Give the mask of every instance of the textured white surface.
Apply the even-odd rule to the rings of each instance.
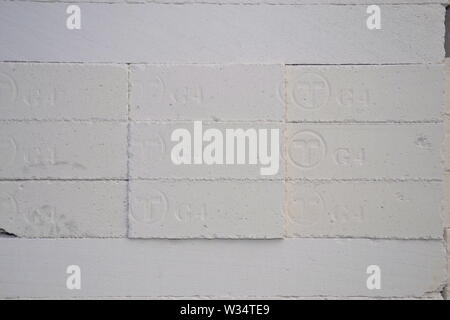
[[[2,181],[0,185],[0,227],[13,234],[23,237],[50,237],[54,238],[65,237],[126,237],[127,230],[126,203],[126,182],[100,181],[32,181],[8,182]]]
[[[442,139],[442,126],[434,124],[411,124],[407,125],[395,124],[352,124],[348,125],[336,124],[288,124],[287,131],[286,149],[287,153],[287,177],[299,179],[303,178],[314,179],[350,179],[354,178],[375,179],[385,178],[396,179],[411,179],[418,178],[441,179],[441,164],[440,147]]]
[[[383,238],[442,238],[442,224],[440,216],[441,182],[388,182],[380,181],[360,182],[352,181],[348,182],[288,182],[286,187],[287,193],[287,235],[294,237],[360,237]]]
[[[81,4],[83,19],[81,30],[69,30],[65,28],[66,4],[27,2],[9,2],[1,1],[0,6],[1,18],[0,61],[85,62],[185,63],[284,63],[288,64],[395,63],[421,63],[442,62],[444,58],[444,7],[440,5],[383,5],[383,30],[370,30],[365,26],[367,17],[367,5],[351,6],[316,5],[290,6],[252,5],[248,6],[220,5],[114,4]],[[29,36],[29,30],[33,30],[33,37]]]
[[[226,120],[249,121],[262,120],[283,121],[285,117],[284,94],[284,67],[280,65],[132,65],[130,75],[130,115],[133,120]]]
[[[92,119],[127,120],[127,66],[109,65],[79,64],[5,63],[0,63],[0,120],[31,120],[35,119],[54,120],[69,119],[88,120]]]
[[[283,212],[284,200],[284,184],[280,181],[260,181],[256,182],[238,181],[131,181],[130,190],[129,237],[136,238],[278,238],[284,237],[284,216]]]
[[[209,128],[214,128],[220,130],[224,137],[223,150],[226,146],[225,129],[253,129],[257,130],[262,129],[269,129],[268,138],[270,142],[270,129],[279,129],[280,145],[279,169],[277,174],[265,176],[261,175],[260,168],[268,167],[268,165],[254,164],[248,164],[248,160],[243,164],[235,164],[231,165],[223,164],[187,164],[177,165],[172,162],[171,157],[172,148],[179,143],[171,141],[171,135],[174,130],[181,128],[187,129],[191,133],[192,149],[194,148],[194,126],[193,122],[181,122],[180,123],[168,122],[163,123],[145,123],[131,124],[130,137],[130,177],[135,178],[190,178],[194,179],[211,178],[262,179],[284,179],[284,162],[281,160],[283,139],[283,126],[279,124],[256,122],[250,123],[246,122],[234,123],[203,122],[203,132]],[[210,144],[205,141],[204,146]],[[224,159],[226,155],[226,151],[224,151]],[[247,149],[249,144],[247,139]]]
[[[446,266],[443,243],[439,241],[425,241],[306,239],[268,240],[151,240],[36,240],[0,239],[0,296],[4,297],[137,296],[264,296],[268,297],[287,296],[339,296],[420,297],[439,290],[446,276]],[[82,274],[82,290],[66,290],[66,267],[74,264],[80,265]],[[380,290],[367,290],[367,265],[377,264],[382,269],[382,286]]]
[[[425,120],[432,121],[440,120],[443,101],[442,93],[443,89],[443,65],[385,65],[381,66],[286,66],[287,96],[287,121],[294,121],[421,121]]]
[[[29,122],[25,123],[13,122],[3,122],[0,126],[0,179],[9,179],[55,178],[64,179],[122,179],[127,177],[127,128],[125,123],[78,123],[54,122]]]

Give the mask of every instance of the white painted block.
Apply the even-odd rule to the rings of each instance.
[[[130,181],[130,194],[129,237],[136,238],[282,238],[284,231],[284,183],[280,181],[253,181]]]
[[[5,122],[0,125],[0,179],[38,179],[42,178],[57,179],[114,179],[127,177],[127,123],[99,123],[33,122],[29,123]]]
[[[442,126],[437,124],[288,124],[286,145],[287,155],[287,177],[297,179],[380,179],[384,178],[403,179],[425,178],[430,179],[441,179],[440,151],[442,132]]]
[[[442,209],[442,213],[441,215],[443,222],[444,227],[450,228],[450,173],[448,172],[444,172],[443,177],[443,192]]]
[[[20,237],[45,237],[49,238],[72,237],[88,238],[93,237],[125,237],[127,232],[127,225],[126,182],[101,181],[28,181],[8,182],[2,181],[0,185],[0,227],[8,232]]]
[[[445,229],[446,244],[447,252],[447,284],[445,290],[445,298],[446,300],[450,300],[450,228],[449,228]]]
[[[385,182],[381,181],[361,182],[313,182],[300,181],[286,183],[287,210],[287,236],[292,237],[359,237],[382,238],[409,238],[442,239],[442,224],[440,216],[441,188],[441,182]]]
[[[442,146],[442,165],[445,171],[446,170],[450,170],[450,115],[443,115],[443,120],[444,134]]]
[[[0,107],[2,111],[0,115],[0,120],[47,119],[89,120],[94,119],[127,120],[127,80],[127,70],[126,66],[110,65],[99,65],[28,63],[0,63]]]
[[[284,179],[284,164],[282,158],[283,129],[280,124],[267,122],[241,123],[202,122],[203,133],[209,129],[218,129],[223,137],[223,147],[215,150],[223,150],[223,164],[206,164],[204,160],[201,164],[194,164],[194,140],[198,141],[196,137],[202,137],[194,133],[194,122],[166,122],[164,123],[132,123],[130,130],[130,177],[135,178],[187,178],[200,179],[204,178],[273,179]],[[250,147],[259,144],[259,134],[257,136],[258,144],[249,143],[250,138],[245,140],[245,148],[246,152],[244,164],[237,164],[237,153],[235,149],[234,164],[226,164],[227,153],[226,148],[226,129],[256,130],[267,130],[267,139],[270,143],[264,144],[270,152],[272,148],[270,142],[273,135],[271,130],[279,129],[279,156],[277,160],[274,146],[274,155],[270,157],[273,161],[266,165],[260,163],[260,157],[256,164],[249,164],[249,154]],[[177,129],[185,129],[189,131],[191,144],[191,164],[176,164],[172,161],[171,154],[175,146],[179,145],[178,139],[171,141],[171,135]],[[262,169],[273,168],[274,175],[262,175]],[[203,142],[203,154],[206,148],[212,142]],[[238,144],[237,139],[234,139],[235,148]],[[197,150],[202,150],[201,144]]]
[[[8,239],[0,239],[0,297],[77,297],[140,296],[150,297],[165,296],[225,296],[229,297],[242,296],[274,297],[281,296],[325,296],[428,297],[430,293],[439,292],[446,276],[445,250],[442,241],[408,241],[347,239],[343,240],[329,239],[243,240],[187,240],[183,241],[169,240],[90,239],[68,240],[44,240]],[[75,264],[81,267],[82,290],[70,290],[66,289],[67,267]],[[366,285],[369,276],[366,272],[369,265],[378,265],[381,270],[381,289],[369,290]]]
[[[226,120],[249,121],[260,120],[283,121],[285,117],[284,92],[284,74],[282,65],[132,65],[130,76],[131,89],[130,96],[130,110],[131,118],[135,120]]]
[[[443,101],[443,65],[386,65],[382,66],[287,66],[287,121],[419,121],[424,120],[435,121],[440,120]]]
[[[443,111],[445,115],[450,115],[450,58],[445,58],[444,63],[444,75],[445,79],[444,86],[444,94],[445,98],[444,105],[444,111]]]
[[[366,26],[367,15],[365,5],[336,6],[332,5],[275,6],[267,5],[251,5],[247,6],[229,5],[107,4],[81,3],[82,21],[81,30],[70,30],[66,28],[66,4],[61,3],[13,2],[1,1],[0,6],[0,28],[3,32],[0,41],[0,61],[7,61],[157,63],[279,63],[296,64],[421,63],[442,62],[444,58],[444,24],[445,8],[439,4],[421,5],[382,5],[382,30],[369,30]]]

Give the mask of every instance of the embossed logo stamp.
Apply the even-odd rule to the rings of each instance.
[[[314,73],[303,73],[294,81],[290,93],[293,100],[296,105],[304,109],[310,110],[319,109],[327,104],[330,96],[330,87],[326,79],[321,75]]]
[[[326,155],[326,147],[325,142],[322,136],[315,132],[308,130],[300,131],[293,135],[290,139],[288,145],[288,156],[291,162],[295,165],[301,168],[312,168],[317,166]]]
[[[142,223],[151,224],[158,222],[163,220],[168,210],[168,200],[165,194],[161,191],[152,189],[153,190],[149,190],[145,196],[139,196],[133,197],[130,206],[130,211],[133,218],[137,221]]]

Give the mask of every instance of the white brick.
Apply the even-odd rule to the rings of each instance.
[[[20,182],[0,182],[0,227],[8,232],[21,237],[48,237],[52,238],[67,237],[125,237],[127,232],[126,182],[98,181],[79,181],[75,182],[67,181],[22,181]]]
[[[0,178],[7,179],[55,178],[72,179],[80,179],[127,178],[127,127],[125,123],[83,123],[55,122],[25,123],[9,122],[0,124]]]
[[[150,297],[159,296],[253,296],[266,297],[289,296],[332,296],[423,297],[439,291],[445,280],[446,268],[444,247],[441,241],[423,241],[306,239],[266,240],[187,240],[183,241],[110,239],[72,240],[33,240],[0,238],[0,297],[77,297],[140,296]],[[82,273],[82,290],[66,290],[66,267],[74,264],[80,265]],[[368,265],[379,265],[382,273],[380,290],[368,290],[366,286]]]
[[[445,58],[444,67],[444,74],[445,80],[444,85],[445,99],[444,110],[444,114],[449,115],[450,115],[450,58]]]
[[[447,285],[445,289],[445,298],[446,300],[450,300],[450,228],[447,228],[445,231],[446,242],[447,256]]]
[[[443,222],[444,227],[450,228],[450,173],[446,171],[443,175],[443,193],[442,210],[442,214],[441,214]]]
[[[356,178],[373,179],[390,178],[405,179],[416,178],[441,179],[440,150],[442,131],[442,126],[438,124],[410,124],[406,125],[390,124],[352,124],[348,125],[332,124],[289,124],[287,128],[288,139],[286,143],[287,157],[287,174],[288,178],[325,179],[351,179]]]
[[[70,119],[78,119],[85,120],[96,119],[123,120],[127,119],[127,68],[115,65],[92,65],[70,64],[0,63],[0,106],[1,110],[0,119]]]
[[[283,215],[284,199],[284,184],[279,181],[256,182],[240,181],[131,181],[130,186],[130,195],[129,236],[133,238],[282,238],[284,231],[284,219]]]
[[[282,155],[283,131],[279,124],[269,123],[233,123],[203,122],[203,132],[209,128],[215,128],[220,130],[224,137],[224,149],[226,144],[225,133],[225,129],[269,129],[268,140],[270,140],[270,129],[279,129],[280,145],[280,149],[279,169],[277,175],[261,175],[261,168],[266,168],[269,166],[258,164],[254,165],[246,164],[223,165],[215,164],[211,165],[203,164],[187,164],[177,165],[172,162],[171,156],[172,148],[179,143],[171,141],[171,135],[174,130],[180,128],[184,128],[190,131],[192,137],[193,135],[194,122],[186,122],[182,123],[138,123],[131,124],[130,137],[131,137],[130,150],[130,177],[135,178],[193,178],[197,179],[202,178],[234,178],[243,179],[247,178],[258,179],[280,179],[284,178],[284,164],[281,158]],[[204,146],[210,144],[205,141]],[[227,153],[224,150],[224,159]]]
[[[288,182],[286,187],[287,191],[287,214],[288,218],[287,235],[294,237],[359,237],[382,238],[431,238],[438,239],[442,238],[442,223],[440,217],[441,183],[435,182],[370,182]]]
[[[276,6],[262,5],[239,6],[235,5],[187,5],[149,4],[138,5],[118,4],[114,5],[87,3],[82,5],[83,18],[82,29],[78,31],[68,30],[65,26],[65,11],[67,4],[1,1],[0,6],[0,29],[3,35],[0,39],[0,61],[83,62],[191,63],[286,63],[290,64],[395,63],[407,63],[442,62],[444,55],[443,41],[445,8],[440,5],[383,5],[383,26],[381,31],[370,30],[365,26],[367,5],[336,6],[331,5]]]
[[[131,82],[130,105],[131,118],[135,120],[234,120],[243,121],[262,120],[281,121],[285,119],[284,92],[284,80],[283,67],[279,65],[208,65],[204,66],[194,65],[132,65],[130,77]]]
[[[400,121],[440,120],[443,101],[443,65],[414,65],[388,66],[287,66],[287,120],[294,121]]]
[[[442,165],[445,171],[446,170],[450,170],[450,115],[445,115],[443,116],[444,136],[442,146]]]

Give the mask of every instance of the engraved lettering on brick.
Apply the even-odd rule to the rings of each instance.
[[[156,190],[149,190],[145,196],[136,196],[132,199],[130,208],[132,217],[137,221],[143,223],[152,224],[163,220],[168,210],[168,200],[166,196],[163,192]]]
[[[44,225],[55,226],[56,224],[56,220],[55,218],[56,212],[55,208],[49,205],[43,205],[39,207],[31,209],[28,214],[26,218],[26,221],[31,224],[38,226],[46,226]]]
[[[339,92],[337,100],[340,105],[344,107],[353,107],[368,108],[370,103],[369,92],[369,90],[365,90],[358,92],[356,90],[349,88],[345,88],[347,89],[341,89]]]
[[[291,95],[293,100],[297,106],[304,108],[309,110],[318,109],[326,105],[328,102],[330,94],[330,87],[326,79],[322,76],[318,74],[312,73],[304,73],[297,78],[293,84],[292,89]]]
[[[4,107],[10,107],[7,103],[11,103],[15,102],[18,94],[18,89],[17,84],[13,78],[7,74],[5,73],[0,73],[0,99],[5,103]],[[0,105],[1,109],[2,105]]]
[[[44,233],[52,236],[56,236],[60,234],[64,230],[68,231],[72,234],[77,233],[77,228],[76,224],[73,220],[69,220],[66,216],[62,214],[58,214],[56,208],[53,206],[48,204],[44,204],[37,207],[32,208],[29,210],[24,218],[26,223],[30,226],[27,227],[33,230],[38,230]]]
[[[326,146],[323,138],[319,134],[312,131],[301,131],[292,136],[289,142],[288,154],[289,158],[293,164],[301,168],[311,168],[317,166],[326,155]]]
[[[0,137],[0,171],[5,168],[9,166],[13,163],[16,158],[17,152],[17,145],[15,141],[12,137]]]
[[[354,209],[349,206],[344,204],[337,204],[333,209],[328,212],[329,221],[332,223],[338,222],[343,223],[356,223],[364,221],[364,206],[356,206]]]
[[[56,89],[45,91],[39,88],[33,88],[29,90],[29,91],[23,98],[24,103],[28,106],[30,107],[49,106],[54,106],[56,103]]]
[[[204,98],[203,89],[198,86],[194,86],[190,87],[186,86],[184,87],[176,88],[170,93],[170,97],[173,103],[183,104],[187,104],[191,102],[193,103],[200,104],[203,102]]]
[[[207,211],[206,204],[204,204],[197,206],[190,204],[186,203],[182,203],[184,204],[179,205],[176,211],[175,216],[178,221],[183,222],[189,222],[194,220],[198,220],[205,221],[207,216]]]
[[[346,166],[357,165],[361,166],[365,163],[366,157],[364,148],[357,149],[353,151],[349,148],[337,148],[334,154],[335,163],[341,166]]]
[[[298,224],[310,225],[318,222],[323,215],[325,211],[325,207],[323,199],[319,193],[313,190],[305,188],[298,190],[294,193],[292,202],[289,208],[288,217],[289,215],[290,220]]]
[[[55,154],[55,150],[49,147],[37,147],[30,149],[26,155],[24,160],[26,165],[30,167],[44,167],[53,166],[57,164]]]

